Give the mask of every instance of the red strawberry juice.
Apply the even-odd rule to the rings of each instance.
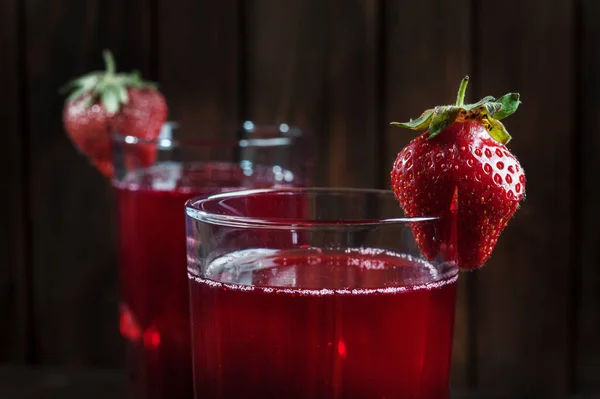
[[[305,249],[259,249],[238,251],[214,260],[201,278],[189,271],[191,301],[195,389],[197,398],[215,399],[264,398],[308,399],[415,398],[437,399],[448,398],[450,362],[457,274],[456,267],[437,270],[424,261],[405,255],[369,248],[331,250]]]
[[[259,188],[292,184],[293,174],[280,168],[274,173],[272,167],[241,168],[238,164],[222,163],[196,164],[182,166],[177,163],[164,163],[145,170],[137,171],[114,185],[117,193],[121,296],[120,313],[120,329],[127,342],[129,356],[128,363],[133,381],[134,398],[182,398],[189,399],[193,397],[189,317],[188,280],[186,276],[186,261],[185,202],[192,197],[242,188]]]

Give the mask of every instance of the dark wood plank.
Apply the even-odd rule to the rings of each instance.
[[[33,239],[28,248],[32,253],[35,290],[35,307],[39,361],[52,364],[116,365],[122,363],[122,350],[117,323],[117,270],[112,205],[108,182],[90,166],[84,156],[77,153],[63,131],[61,120],[62,101],[56,90],[70,78],[92,69],[102,69],[101,49],[112,48],[121,69],[139,68],[146,75],[148,71],[148,2],[141,0],[123,2],[119,0],[96,1],[60,0],[50,2],[23,0],[26,8],[27,81],[30,168],[32,176],[30,201]]]
[[[377,184],[377,163],[378,133],[376,129],[376,66],[378,10],[376,1],[315,1],[294,0],[285,2],[285,8],[278,0],[261,0],[248,3],[247,33],[247,90],[248,118],[263,124],[276,124],[284,122],[298,126],[312,135],[315,150],[316,172],[315,181],[317,185],[371,187]]]
[[[158,74],[162,89],[167,99],[170,109],[170,119],[178,121],[182,127],[183,136],[203,139],[235,137],[240,121],[240,42],[240,2],[235,0],[212,1],[208,0],[178,0],[175,5],[171,0],[157,0],[158,10]]]
[[[600,213],[598,206],[600,198],[598,155],[600,151],[600,127],[597,120],[597,113],[600,106],[600,78],[598,74],[600,67],[600,54],[598,50],[600,43],[600,27],[597,22],[600,17],[600,3],[592,0],[582,0],[580,14],[582,27],[580,83],[580,107],[577,116],[581,117],[581,134],[577,136],[580,141],[581,169],[582,174],[579,194],[580,202],[580,240],[578,249],[581,257],[579,266],[581,271],[579,293],[579,300],[576,377],[576,386],[579,391],[600,393],[600,319],[600,269],[600,254],[597,247],[600,242],[600,231],[598,224]]]
[[[418,117],[424,110],[438,104],[450,103],[454,101],[460,80],[469,73],[470,15],[470,2],[466,0],[451,2],[440,0],[430,0],[417,2],[385,1],[385,80],[383,85],[386,104],[383,118],[385,138],[381,156],[385,163],[380,174],[385,178],[384,185],[390,187],[389,172],[397,154],[418,133],[389,126],[390,121],[403,121]],[[469,275],[462,275],[459,281],[459,286],[456,311],[452,366],[452,386],[462,388],[469,386],[471,370],[475,366],[471,361],[470,349],[473,342],[470,336],[470,320],[468,296]]]
[[[483,393],[494,393],[513,397],[521,395],[549,398],[564,398],[569,388],[569,305],[573,248],[571,240],[573,233],[572,209],[573,145],[578,136],[574,130],[574,3],[569,0],[505,0],[480,3],[475,57],[476,69],[473,79],[480,95],[502,95],[510,91],[521,91],[523,108],[504,122],[514,139],[509,146],[520,160],[527,174],[527,198],[501,237],[488,265],[477,273],[476,319],[477,323],[477,365],[479,388]]]
[[[77,398],[98,399],[112,398],[117,399],[124,399],[128,397],[127,383],[125,373],[121,371],[106,369],[67,369],[46,367],[42,368],[32,368],[9,366],[0,366],[0,396],[4,399],[73,399]]]
[[[27,276],[25,254],[25,234],[26,230],[24,188],[26,184],[22,153],[24,142],[22,116],[23,93],[20,86],[18,24],[19,20],[17,0],[7,0],[0,3],[0,55],[0,86],[4,100],[0,109],[0,119],[3,124],[3,154],[0,158],[0,169],[3,175],[4,186],[8,188],[2,196],[0,212],[0,251],[4,261],[0,271],[0,314],[2,314],[4,328],[0,328],[0,360],[26,361],[27,345],[30,332],[28,326],[28,296],[26,280]]]
[[[127,395],[127,384],[126,377],[122,371],[95,369],[83,369],[33,368],[0,366],[0,396],[4,399],[77,399],[84,398],[88,399],[103,398],[125,399]],[[497,394],[482,394],[475,391],[458,390],[451,393],[451,399],[526,399],[532,396],[508,396]],[[597,396],[573,395],[567,399],[591,399]]]

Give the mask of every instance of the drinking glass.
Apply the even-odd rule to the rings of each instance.
[[[174,123],[165,124],[157,140],[145,140],[116,133],[113,140],[115,176],[113,182],[117,198],[121,296],[120,307],[120,331],[126,342],[128,357],[127,363],[132,382],[133,397],[141,399],[158,398],[189,399],[193,396],[189,316],[188,287],[186,274],[185,219],[184,203],[191,197],[245,188],[279,187],[306,185],[309,155],[303,152],[303,136],[300,130],[284,124],[272,127],[259,126],[246,121],[237,139],[229,140],[201,140],[181,139],[183,131]]]
[[[197,399],[270,398],[420,398],[448,398],[450,362],[458,270],[455,260],[445,257],[452,242],[439,242],[441,221],[433,217],[406,218],[391,191],[318,188],[278,188],[225,193],[191,200],[186,204],[187,255],[190,298],[195,394]]]

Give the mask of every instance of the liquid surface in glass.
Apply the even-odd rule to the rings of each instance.
[[[235,252],[215,260],[207,267],[204,277],[189,273],[193,323],[196,397],[225,399],[247,397],[323,398],[447,398],[457,273],[454,267],[436,268],[423,261],[409,256],[371,248],[331,249],[304,248],[291,250],[258,249]]]
[[[192,197],[211,194],[243,188],[261,188],[291,185],[294,180],[293,174],[278,167],[263,167],[250,164],[218,163],[202,163],[182,164],[174,162],[166,162],[147,169],[131,172],[123,181],[114,183],[117,195],[121,295],[120,312],[120,331],[127,341],[130,371],[134,387],[134,397],[147,399],[158,398],[188,399],[193,396],[190,340],[188,286],[186,274],[186,263],[185,202]]]

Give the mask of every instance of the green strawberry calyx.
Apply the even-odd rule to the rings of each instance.
[[[72,80],[60,89],[60,94],[65,94],[70,93],[66,100],[69,103],[79,99],[83,97],[82,106],[87,108],[94,104],[99,100],[102,105],[111,116],[119,112],[122,105],[129,103],[129,95],[127,89],[132,88],[157,90],[156,83],[144,81],[138,71],[134,71],[130,73],[117,73],[115,61],[113,56],[109,50],[104,50],[103,55],[106,71],[94,71]]]
[[[507,144],[512,138],[500,120],[505,118],[514,113],[517,109],[521,102],[519,93],[509,93],[497,99],[491,96],[487,96],[475,103],[469,104],[464,104],[464,100],[469,77],[465,76],[460,85],[457,97],[456,104],[452,105],[436,106],[435,108],[427,110],[418,118],[404,123],[392,122],[391,125],[414,130],[420,130],[429,129],[429,134],[428,139],[432,139],[455,122],[463,122],[475,120],[481,122],[493,138],[503,144]]]

